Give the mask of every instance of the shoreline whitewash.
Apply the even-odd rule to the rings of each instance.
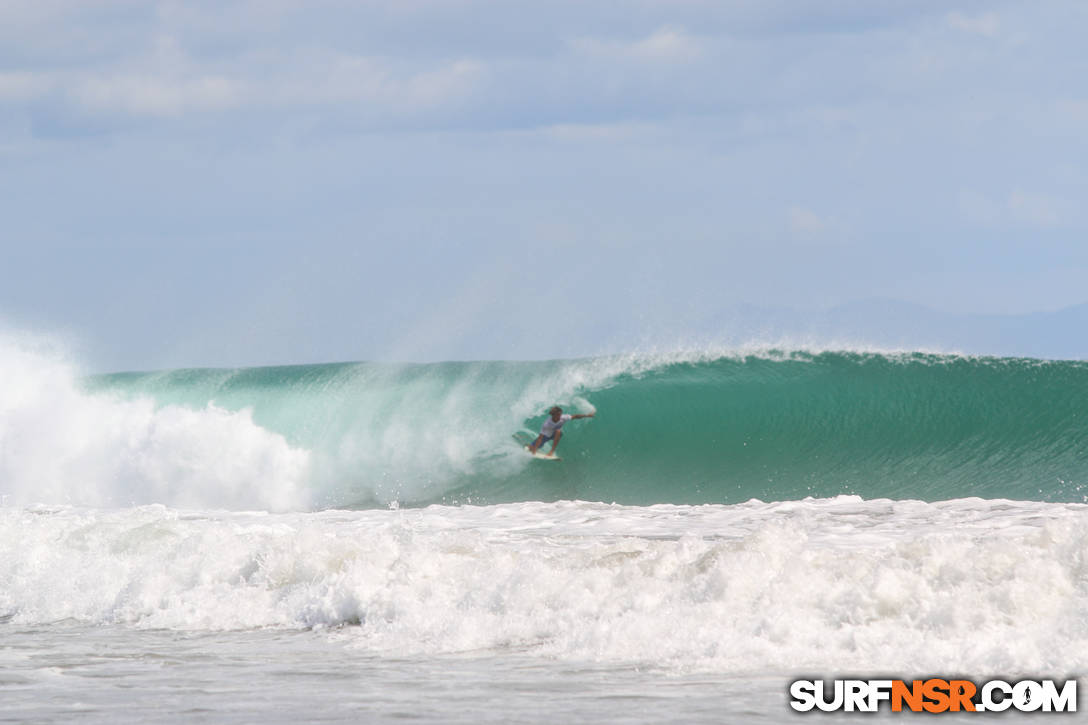
[[[1088,505],[968,499],[934,503],[844,498],[724,505],[635,507],[576,502],[280,514],[175,510],[160,506],[107,510],[50,507],[0,508],[0,613],[8,627],[51,627],[58,623],[198,633],[271,629],[323,631],[346,646],[377,656],[440,656],[479,652],[514,652],[557,661],[611,663],[681,672],[843,671],[965,672],[971,675],[1076,672],[1088,666],[1088,635],[1081,626],[1088,602],[1078,565],[1088,551]]]

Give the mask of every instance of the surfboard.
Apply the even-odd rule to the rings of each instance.
[[[535,440],[536,436],[520,431],[512,436],[522,447],[528,453],[529,451],[529,444]],[[539,460],[556,461],[563,460],[558,456],[551,455],[539,449],[537,452],[530,455]],[[545,447],[550,447],[550,441],[545,443]]]
[[[540,450],[539,450],[534,453],[530,453],[533,457],[540,460],[557,461],[563,460],[559,456],[546,453]],[[529,453],[529,446],[524,446],[524,450]]]

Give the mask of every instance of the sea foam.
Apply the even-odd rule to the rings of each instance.
[[[364,651],[387,656],[503,653],[676,669],[738,672],[855,670],[895,673],[1052,674],[1081,671],[1088,665],[1088,509],[1082,505],[960,500],[936,504],[839,498],[773,504],[629,507],[573,502],[301,514],[183,513],[156,505],[113,512],[64,508],[0,509],[0,616],[25,626],[65,620],[143,628],[190,630],[284,628],[321,630]]]
[[[283,436],[254,424],[250,409],[230,411],[208,402],[197,408],[158,404],[148,396],[122,397],[109,392],[89,393],[82,388],[75,367],[55,352],[43,352],[41,347],[11,336],[0,338],[0,499],[4,504],[63,503],[91,506],[122,506],[157,503],[180,507],[287,510],[309,507],[310,492],[305,487],[309,464],[307,451],[288,445]]]

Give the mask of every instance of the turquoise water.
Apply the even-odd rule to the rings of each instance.
[[[577,360],[399,365],[359,363],[81,376],[66,362],[0,343],[0,630],[6,638],[0,694],[14,719],[45,722],[188,721],[463,721],[792,722],[787,684],[799,676],[1081,677],[1088,671],[1088,459],[1082,440],[1088,376],[1086,363],[935,355],[761,350],[754,354],[679,351]],[[510,435],[534,432],[553,403],[597,417],[567,424],[559,463],[531,460]],[[131,692],[152,693],[133,710]]]
[[[774,501],[853,494],[868,498],[939,500],[972,497],[1068,502],[1084,502],[1088,483],[1088,363],[923,354],[768,352],[744,356],[635,357],[533,362],[469,362],[405,365],[358,363],[236,369],[200,369],[107,375],[86,380],[88,389],[133,398],[149,395],[158,404],[252,412],[252,421],[311,454],[306,482],[314,508],[469,502],[481,504],[574,499],[641,505]],[[569,423],[561,448],[563,464],[535,463],[521,455],[509,434],[520,430],[536,432],[553,402],[572,412],[598,410],[596,419]]]

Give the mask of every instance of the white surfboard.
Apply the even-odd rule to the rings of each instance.
[[[559,456],[550,454],[538,449],[535,453],[530,453],[534,458],[542,460],[557,461],[563,460]],[[529,446],[525,446],[524,450],[529,453]]]
[[[521,444],[525,451],[529,453],[529,443],[534,442],[537,437],[524,431],[520,431],[512,436],[514,440]],[[540,448],[536,452],[531,454],[534,458],[542,460],[555,461],[563,460],[558,456],[550,455]],[[550,447],[551,441],[546,441],[542,448]]]

